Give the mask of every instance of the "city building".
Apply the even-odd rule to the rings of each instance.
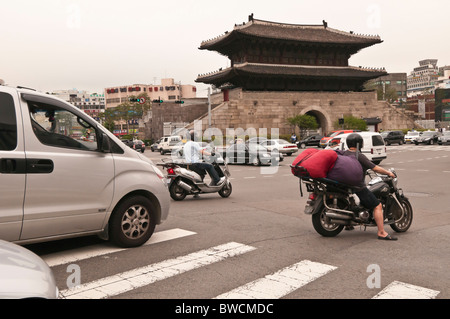
[[[143,93],[147,94],[151,100],[176,101],[175,100],[196,98],[196,87],[192,85],[183,85],[180,83],[175,83],[174,79],[170,78],[160,80],[162,84],[151,85],[153,84],[142,84],[124,85],[105,88],[104,92],[106,104],[106,108],[116,107],[120,104],[128,101],[131,96],[137,96]]]
[[[407,96],[412,97],[420,95],[425,95],[434,94],[435,86],[439,76],[439,69],[437,65],[437,59],[426,59],[418,62],[420,66],[415,68],[407,78]]]
[[[436,82],[436,90],[437,88],[444,89],[450,89],[450,66],[439,67],[439,76],[437,81]]]
[[[393,102],[406,102],[407,96],[407,73],[389,73],[389,74],[370,80],[366,84],[366,88],[373,89],[371,88],[376,88],[379,93],[380,91],[379,98],[381,100],[387,100],[391,92],[394,92],[397,98]]]
[[[436,115],[435,114],[435,97],[434,93],[432,94],[422,95],[418,95],[411,97],[407,98],[407,109],[415,112],[419,120],[435,120]]]
[[[52,92],[51,94],[67,102],[68,102],[82,110],[98,121],[98,114],[105,111],[105,99],[104,94],[90,93],[86,91],[79,91],[76,89],[71,89],[67,90],[57,90]]]
[[[447,126],[450,125],[450,88],[438,88],[435,92],[435,103],[436,117],[436,121],[443,122],[447,122],[446,126]]]

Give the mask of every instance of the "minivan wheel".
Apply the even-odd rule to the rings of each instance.
[[[140,246],[149,240],[153,233],[156,225],[155,218],[155,208],[151,201],[146,197],[138,195],[127,198],[115,208],[110,219],[109,231],[109,235],[112,241],[119,246],[128,248]]]

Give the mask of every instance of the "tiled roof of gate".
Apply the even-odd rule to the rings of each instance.
[[[280,76],[304,78],[312,77],[313,78],[345,78],[370,79],[388,74],[384,69],[367,68],[355,67],[351,66],[343,67],[324,66],[286,65],[250,63],[245,62],[241,64],[237,64],[232,67],[217,71],[205,74],[199,74],[195,82],[211,83],[222,80],[230,79],[236,76]]]
[[[215,50],[216,47],[234,39],[237,35],[245,35],[253,37],[271,39],[310,43],[321,43],[355,45],[365,47],[373,45],[382,42],[381,38],[377,35],[362,35],[330,28],[324,24],[320,25],[302,25],[279,23],[254,19],[241,25],[235,25],[233,30],[215,38],[201,42],[200,49]]]

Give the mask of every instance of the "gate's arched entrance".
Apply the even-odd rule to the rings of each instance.
[[[305,114],[312,116],[315,118],[319,126],[318,131],[319,134],[325,135],[329,130],[329,129],[331,122],[328,115],[322,110],[318,110],[317,108],[311,107],[311,108],[304,109],[302,113]]]

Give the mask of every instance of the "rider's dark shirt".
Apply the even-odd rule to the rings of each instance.
[[[363,154],[359,152],[358,153],[358,158],[357,158],[363,169],[363,176],[364,176],[359,185],[356,187],[360,189],[366,187],[365,180],[364,181],[365,174],[368,169],[373,169],[376,165],[372,162]],[[356,152],[353,152],[349,150],[346,150],[343,154],[343,155],[348,156],[356,156]]]

